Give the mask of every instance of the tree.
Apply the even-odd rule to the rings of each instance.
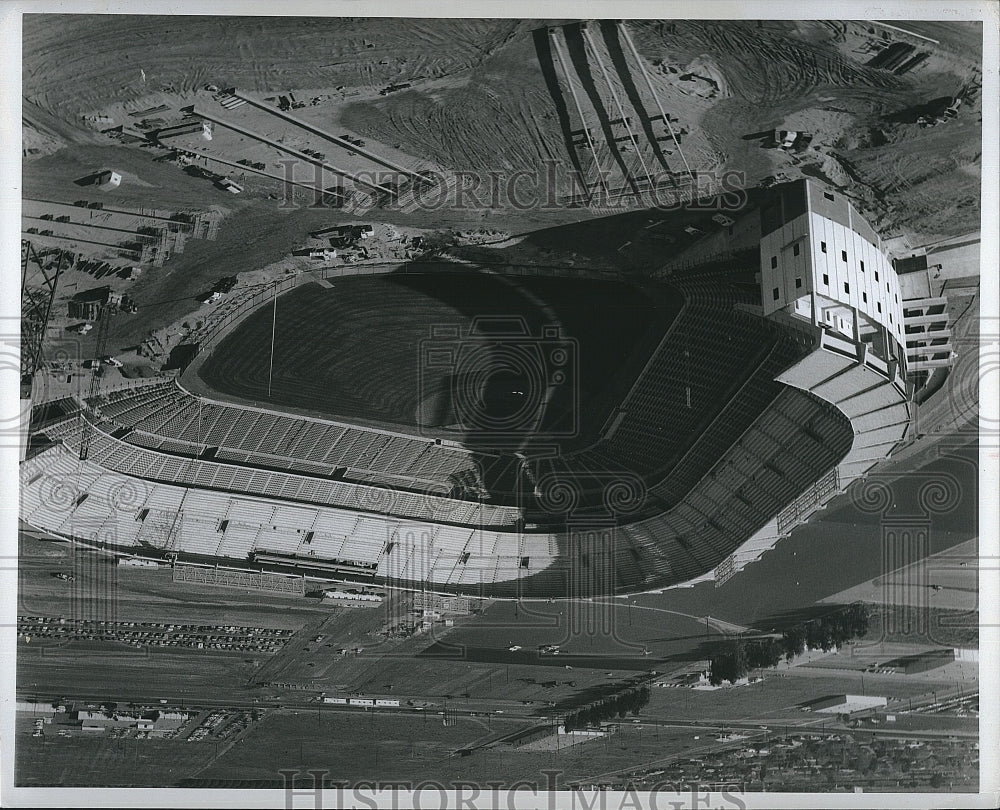
[[[746,676],[749,670],[745,645],[741,640],[736,640],[733,645],[733,663],[735,678],[737,680]]]
[[[790,660],[796,656],[804,652],[806,643],[805,629],[802,625],[798,625],[785,631],[782,637],[782,646],[784,647],[786,660]]]

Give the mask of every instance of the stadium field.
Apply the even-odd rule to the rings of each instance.
[[[537,426],[563,437],[585,439],[599,429],[615,401],[637,375],[682,305],[681,295],[669,287],[612,280],[504,276],[464,268],[461,272],[447,271],[348,277],[335,280],[331,288],[309,283],[278,297],[276,307],[266,303],[223,339],[197,371],[202,382],[217,393],[258,404],[305,410],[329,418],[459,439],[470,429],[510,425],[520,428],[538,414]]]

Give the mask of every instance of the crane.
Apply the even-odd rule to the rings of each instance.
[[[40,255],[29,240],[22,240],[21,251],[22,281],[22,342],[21,369],[22,377],[31,378],[42,364],[42,347],[60,276],[66,265],[73,267],[74,255],[62,250],[55,251],[56,257],[54,261],[47,261],[46,257],[51,251]],[[37,265],[37,273],[29,275],[29,264]]]
[[[30,240],[22,240],[21,245],[21,380],[20,391],[22,422],[22,433],[20,447],[20,460],[25,459],[31,418],[34,377],[43,362],[43,346],[60,276],[67,265],[71,269],[75,264],[75,255],[62,250],[38,253]],[[29,273],[29,264],[34,264],[38,270]],[[57,255],[54,261],[46,260],[53,252]]]

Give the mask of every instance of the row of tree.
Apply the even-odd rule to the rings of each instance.
[[[780,639],[772,637],[747,641],[740,639],[735,640],[729,649],[713,657],[710,664],[709,680],[711,684],[718,685],[725,681],[733,682],[746,676],[751,669],[775,667],[783,658],[790,660],[809,649],[820,649],[826,652],[847,641],[864,636],[869,628],[869,608],[861,603],[855,603],[842,610],[795,626],[785,631]]]
[[[785,657],[789,660],[809,649],[820,649],[827,651],[849,640],[863,636],[868,632],[870,613],[869,608],[864,604],[859,602],[837,612],[795,626],[785,631],[782,637],[782,643],[785,649]]]
[[[638,715],[643,707],[650,701],[650,690],[648,686],[643,686],[638,688],[621,693],[585,707],[566,717],[564,723],[566,732],[598,725],[602,722],[616,718],[623,718],[630,712],[634,715]]]

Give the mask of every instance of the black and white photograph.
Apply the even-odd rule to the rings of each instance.
[[[4,38],[0,350],[3,586],[2,804],[10,806],[483,808],[737,810],[754,807],[996,807],[998,791],[998,497],[1000,314],[998,303],[998,12],[991,2],[785,3],[154,3],[24,1],[0,9]]]

